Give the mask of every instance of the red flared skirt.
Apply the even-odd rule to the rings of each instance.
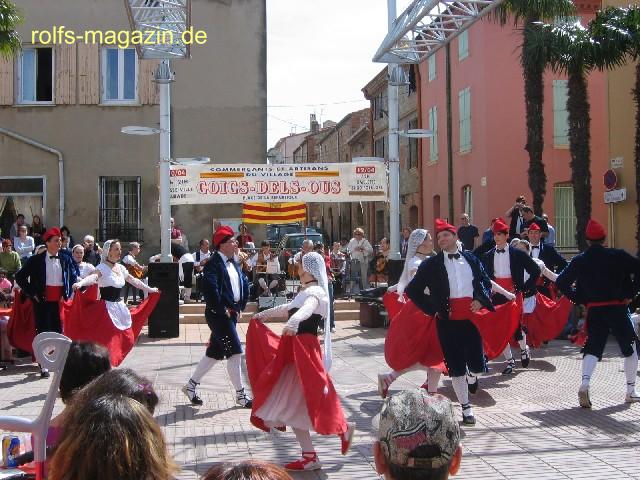
[[[267,401],[285,366],[293,363],[303,391],[308,414],[314,430],[323,435],[342,434],[348,429],[339,398],[329,375],[324,369],[319,341],[316,336],[309,334],[280,337],[259,321],[252,319],[247,332],[246,349],[246,359],[249,378],[254,396],[252,410],[251,423],[261,430],[270,431],[264,421],[255,414]]]
[[[387,312],[387,317],[390,323],[402,309],[406,304],[407,297],[403,295],[405,301],[401,301],[399,295],[395,292],[386,292],[383,296],[383,303]]]
[[[527,331],[527,345],[537,348],[544,342],[555,339],[563,330],[567,323],[570,312],[573,306],[572,302],[565,296],[556,301],[554,301],[539,293],[536,293],[536,306],[532,313],[523,315],[523,326],[525,326]]]
[[[63,303],[62,315],[64,334],[76,341],[91,341],[105,346],[109,351],[112,366],[117,366],[124,360],[135,344],[143,326],[160,299],[160,293],[152,293],[137,307],[130,310],[132,323],[130,328],[122,330],[115,327],[107,311],[105,301],[96,299],[95,291],[90,288],[85,292],[77,291],[72,300]]]
[[[443,354],[438,337],[436,323],[431,316],[427,315],[418,308],[410,299],[405,303],[400,303],[401,307],[393,317],[389,317],[391,321],[385,340],[384,350],[386,363],[395,371],[401,371],[418,364],[446,372]]]
[[[13,347],[33,354],[32,344],[36,334],[35,319],[31,300],[24,295],[21,291],[15,291],[14,301],[9,318],[7,329],[7,335],[10,343]]]

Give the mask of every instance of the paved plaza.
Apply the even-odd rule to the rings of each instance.
[[[593,411],[583,410],[577,406],[577,388],[580,377],[580,355],[578,349],[567,342],[556,341],[535,352],[529,368],[509,377],[500,376],[503,364],[494,362],[490,375],[481,379],[481,390],[473,398],[478,425],[463,429],[464,457],[458,479],[640,479],[640,405],[624,405],[624,377],[616,346],[609,343],[606,357],[597,367],[592,388]],[[235,407],[233,391],[224,366],[217,365],[205,379],[201,390],[205,406],[193,408],[179,390],[202,355],[209,331],[205,324],[181,325],[181,338],[166,340],[153,340],[143,336],[123,365],[134,369],[152,380],[161,400],[155,416],[163,428],[171,450],[182,469],[179,479],[197,479],[214,463],[254,458],[282,464],[298,457],[300,451],[292,433],[265,434],[249,425],[249,412]],[[334,363],[332,374],[337,389],[342,398],[346,416],[358,426],[353,447],[346,457],[339,455],[339,438],[314,436],[318,453],[324,465],[322,471],[299,474],[295,478],[316,479],[377,478],[373,465],[371,444],[374,437],[372,418],[383,405],[376,388],[376,374],[386,369],[383,352],[385,329],[365,329],[353,321],[339,322],[334,342]],[[35,416],[43,403],[48,381],[39,379],[34,366],[18,366],[0,373],[0,410],[2,414]],[[414,388],[424,381],[425,373],[413,371],[395,382],[394,389]],[[452,383],[446,378],[440,392],[453,399]],[[248,325],[240,324],[244,337]],[[270,324],[278,332],[281,324]],[[56,412],[63,406],[58,402]]]

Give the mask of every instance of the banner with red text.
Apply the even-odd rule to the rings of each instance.
[[[243,164],[171,166],[170,197],[172,205],[189,204],[239,203],[259,202],[272,203],[312,202],[316,203],[337,202],[387,201],[387,173],[384,163],[365,163],[287,164],[271,165]]]

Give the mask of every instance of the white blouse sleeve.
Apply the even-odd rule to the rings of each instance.
[[[308,295],[302,305],[296,312],[294,315],[292,315],[286,323],[286,327],[294,331],[297,331],[299,324],[303,321],[309,318],[315,311],[319,305],[319,300],[314,296]]]
[[[557,278],[559,276],[547,268],[542,260],[534,258],[534,260],[541,270],[541,274],[545,277],[551,281],[555,283]]]
[[[508,291],[495,282],[491,280],[492,288],[492,292],[497,293],[502,295],[506,298],[511,300],[515,298],[514,294]]]
[[[147,284],[129,274],[124,265],[120,265],[121,269],[121,272],[124,276],[126,281],[132,285],[136,288],[144,291],[148,293],[156,292],[156,289],[148,286]]]

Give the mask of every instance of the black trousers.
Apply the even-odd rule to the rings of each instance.
[[[627,357],[633,354],[635,343],[637,337],[632,325],[628,308],[626,305],[609,306],[593,307],[588,309],[587,322],[588,322],[587,329],[588,336],[583,351],[584,355],[590,354],[596,356],[600,361],[610,333],[614,336],[618,344],[623,357]]]
[[[225,313],[223,314],[216,313],[213,309],[207,306],[205,310],[205,317],[208,325],[211,330],[210,340],[206,350],[206,356],[218,360],[222,360],[230,357],[233,355],[242,353],[242,346],[236,329],[237,321],[237,315],[233,314],[230,316]]]
[[[193,276],[194,262],[184,262],[182,266],[184,276],[183,285],[186,288],[192,288],[193,284]]]
[[[447,368],[451,377],[456,377],[466,375],[467,366],[472,373],[478,373],[483,372],[484,366],[484,353],[481,336],[476,326],[469,320],[445,320],[438,318],[436,322],[437,331]]]
[[[37,333],[50,332],[62,333],[62,329],[59,312],[60,305],[59,302],[49,302],[45,301],[37,302],[33,301],[33,306]]]

